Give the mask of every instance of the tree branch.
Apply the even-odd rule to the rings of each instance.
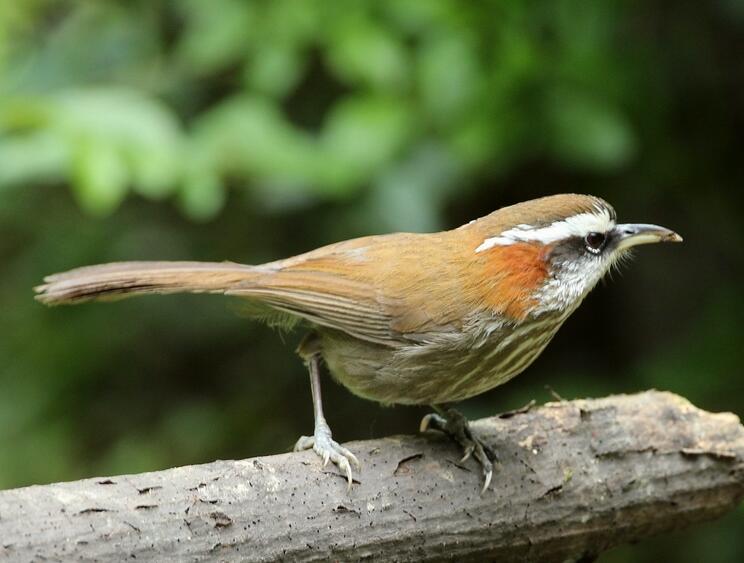
[[[744,429],[733,414],[707,414],[674,394],[652,391],[635,395],[552,403],[533,409],[478,421],[473,427],[500,456],[491,490],[480,496],[481,475],[472,460],[460,464],[457,446],[437,434],[395,437],[350,444],[365,468],[349,494],[344,479],[330,466],[324,470],[311,451],[177,468],[158,472],[31,487],[0,492],[0,560],[84,560],[167,559],[187,561],[373,559],[421,560],[456,559],[515,561],[558,561],[597,554],[610,547],[716,517],[735,507],[744,496]]]

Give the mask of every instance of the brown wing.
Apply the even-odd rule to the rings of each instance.
[[[316,324],[345,332],[355,337],[389,346],[395,346],[405,339],[462,319],[462,312],[446,305],[457,300],[445,299],[442,306],[442,292],[457,285],[457,279],[447,279],[441,266],[448,251],[437,243],[445,241],[441,234],[399,234],[367,237],[328,246],[300,256],[262,266],[265,274],[244,282],[229,290],[226,294],[255,298],[279,310],[302,317]]]

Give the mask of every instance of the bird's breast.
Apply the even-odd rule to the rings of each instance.
[[[477,395],[503,383],[520,373],[536,359],[553,337],[567,315],[550,314],[518,323],[491,318],[485,319],[477,327],[470,323],[463,330],[434,335],[419,342],[392,348],[367,343],[336,334],[327,334],[324,344],[324,355],[329,368],[337,379],[354,393],[365,398],[388,404],[434,404],[458,401]]]

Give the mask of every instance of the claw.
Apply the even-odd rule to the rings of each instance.
[[[422,419],[420,425],[419,431],[422,433],[427,431],[432,417],[432,414],[426,414]]]
[[[484,482],[483,486],[481,490],[481,495],[483,495],[488,489],[490,485],[492,478],[493,472],[492,467],[488,467],[487,470],[484,466]]]
[[[353,474],[351,465],[353,464],[356,468],[361,470],[361,465],[357,457],[349,450],[332,439],[330,431],[325,427],[316,428],[315,436],[304,436],[299,439],[294,447],[294,451],[300,451],[309,449],[313,449],[320,458],[323,469],[327,466],[329,462],[333,462],[341,471],[346,478],[348,484],[346,489],[350,490],[353,483]]]
[[[346,489],[350,491],[352,486],[353,480],[351,467],[348,460],[345,458],[341,458],[339,466],[345,473],[347,478],[347,482],[348,484]]]
[[[446,432],[447,421],[441,416],[435,413],[429,413],[423,417],[420,426],[420,432],[424,432],[431,428],[439,431]]]
[[[344,458],[348,460],[359,470],[361,470],[361,464],[358,459],[351,451],[344,447],[340,445],[338,445],[339,452]]]
[[[466,419],[458,412],[453,409],[436,409],[447,417],[434,413],[430,413],[423,417],[420,426],[422,433],[430,428],[442,431],[454,439],[463,449],[463,455],[459,463],[465,462],[472,457],[481,465],[484,482],[481,492],[483,495],[490,485],[493,474],[493,464],[491,460],[496,458],[492,449],[480,441],[472,432]]]
[[[419,428],[419,432],[421,433],[425,432],[428,428],[428,415],[425,415],[421,420]]]
[[[296,443],[293,449],[294,452],[303,451],[312,448],[314,441],[313,437],[307,436],[301,436]]]

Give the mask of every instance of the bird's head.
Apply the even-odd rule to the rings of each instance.
[[[635,246],[660,242],[680,242],[683,238],[669,229],[651,224],[617,223],[615,210],[606,202],[594,196],[571,194],[562,194],[524,202],[501,209],[479,220],[476,231],[480,234],[479,243],[474,250],[480,262],[492,272],[496,281],[493,299],[506,307],[500,307],[516,318],[552,311],[572,311],[604,275]]]

